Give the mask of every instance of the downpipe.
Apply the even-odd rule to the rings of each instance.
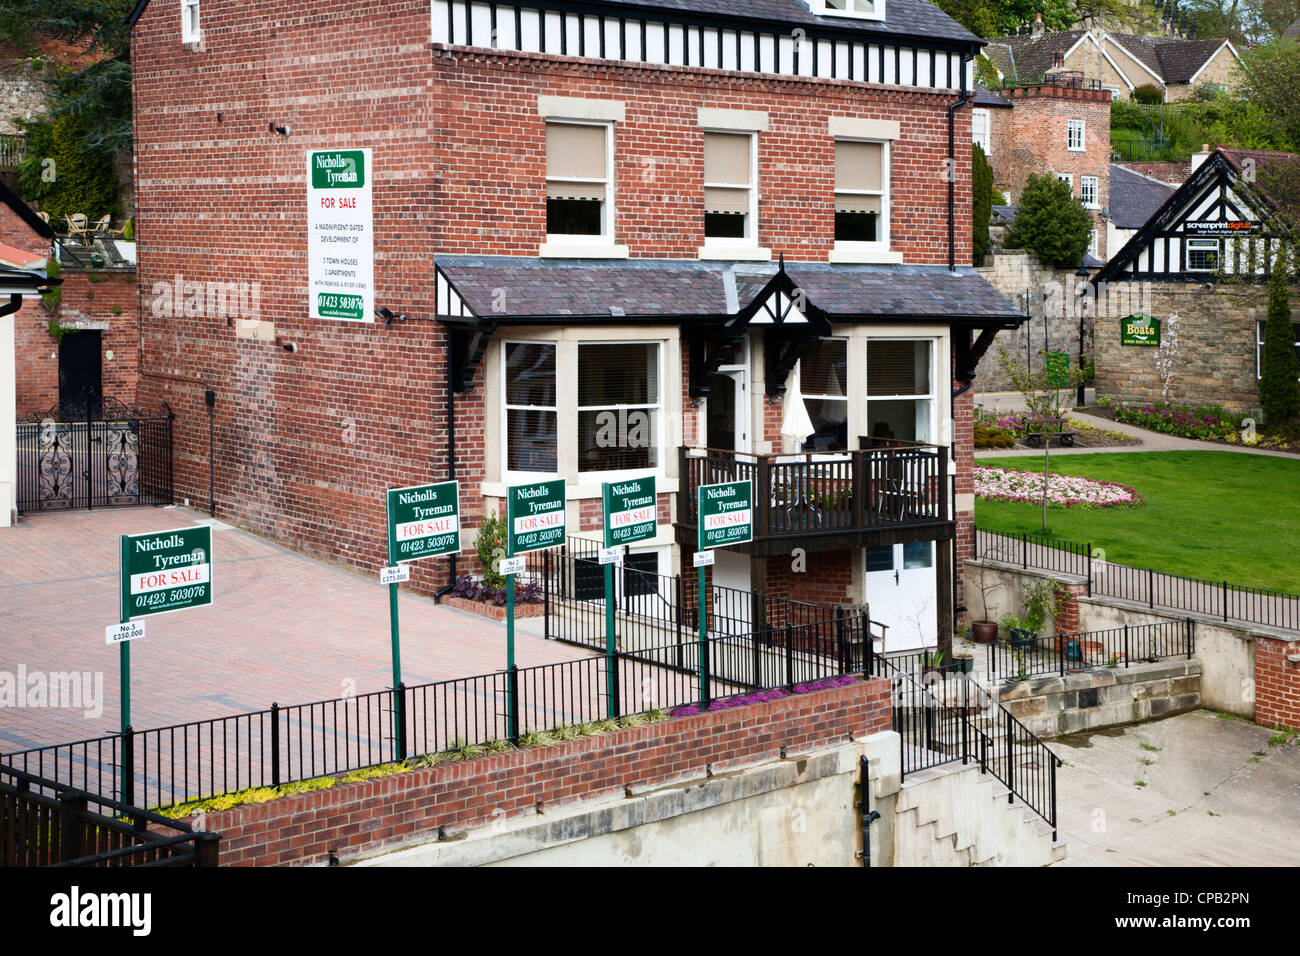
[[[880,812],[870,809],[870,799],[869,760],[867,755],[860,756],[861,825],[863,848],[859,855],[863,868],[869,868],[871,864],[871,840],[870,825],[880,818]]]
[[[948,227],[949,271],[955,273],[955,187],[956,171],[955,148],[955,111],[967,103],[969,95],[966,82],[968,65],[971,61],[973,55],[967,54],[962,57],[960,100],[949,105],[947,114],[948,128]]]

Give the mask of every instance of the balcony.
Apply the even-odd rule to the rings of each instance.
[[[910,541],[952,538],[947,449],[941,446],[863,439],[861,450],[829,453],[757,454],[711,449],[679,448],[679,485],[676,528],[678,542],[692,547],[697,539],[696,498],[699,485],[750,479],[754,487],[754,542],[734,549],[759,556],[786,553],[793,547],[822,551]]]

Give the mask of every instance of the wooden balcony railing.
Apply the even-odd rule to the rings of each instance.
[[[755,539],[790,539],[820,536],[836,536],[896,528],[943,524],[950,520],[947,449],[936,445],[903,444],[834,453],[752,454],[724,450],[679,448],[679,476],[678,526],[695,528],[697,489],[700,485],[749,479],[753,484],[755,508]]]
[[[0,169],[16,169],[19,164],[26,156],[26,137],[18,134],[0,134]]]

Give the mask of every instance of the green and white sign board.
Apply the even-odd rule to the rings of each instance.
[[[699,551],[749,542],[753,540],[753,515],[752,484],[750,480],[700,485],[697,490],[698,546]]]
[[[606,548],[630,544],[654,538],[657,533],[657,512],[656,481],[654,475],[621,481],[603,483],[602,488],[604,524],[604,543]]]
[[[390,561],[397,564],[461,551],[459,516],[458,481],[450,481],[433,484],[387,490],[387,522]]]
[[[1128,316],[1121,320],[1121,346],[1135,346],[1158,347],[1160,343],[1160,320],[1145,314],[1140,313]]]
[[[307,164],[309,314],[311,318],[373,322],[374,297],[372,186],[373,172],[370,149],[330,149],[308,151]]]
[[[206,525],[140,535],[121,535],[120,608],[122,622],[146,616],[212,604],[211,555],[211,528]]]
[[[508,554],[513,556],[563,545],[565,541],[565,482],[561,479],[522,485],[510,486],[507,491]]]

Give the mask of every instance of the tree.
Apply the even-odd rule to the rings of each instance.
[[[1080,202],[1072,196],[1068,182],[1056,179],[1051,173],[1040,176],[1031,173],[1022,192],[1015,220],[1004,241],[1006,247],[1034,252],[1042,262],[1056,267],[1069,268],[1079,265],[1091,242],[1092,220]]]
[[[979,144],[974,144],[972,163],[972,196],[973,200],[972,231],[973,261],[975,265],[981,265],[990,247],[989,226],[991,216],[993,195],[993,170]]]
[[[41,54],[41,40],[57,40],[71,45],[86,54],[71,63],[56,63],[52,108],[53,119],[71,116],[79,118],[79,134],[88,150],[106,157],[131,146],[131,84],[129,59],[130,33],[125,21],[135,5],[133,0],[5,0],[0,9],[0,38],[35,56]]]
[[[1271,427],[1285,424],[1300,414],[1300,363],[1297,359],[1295,347],[1296,338],[1290,309],[1287,285],[1289,270],[1286,257],[1280,252],[1275,260],[1270,281],[1270,296],[1261,357],[1261,376],[1258,383],[1258,396],[1265,420]]]
[[[1300,45],[1288,37],[1244,53],[1245,75],[1240,91],[1242,98],[1261,110],[1267,123],[1283,134],[1289,143],[1300,143],[1300,110],[1296,110],[1296,92],[1300,87]]]

